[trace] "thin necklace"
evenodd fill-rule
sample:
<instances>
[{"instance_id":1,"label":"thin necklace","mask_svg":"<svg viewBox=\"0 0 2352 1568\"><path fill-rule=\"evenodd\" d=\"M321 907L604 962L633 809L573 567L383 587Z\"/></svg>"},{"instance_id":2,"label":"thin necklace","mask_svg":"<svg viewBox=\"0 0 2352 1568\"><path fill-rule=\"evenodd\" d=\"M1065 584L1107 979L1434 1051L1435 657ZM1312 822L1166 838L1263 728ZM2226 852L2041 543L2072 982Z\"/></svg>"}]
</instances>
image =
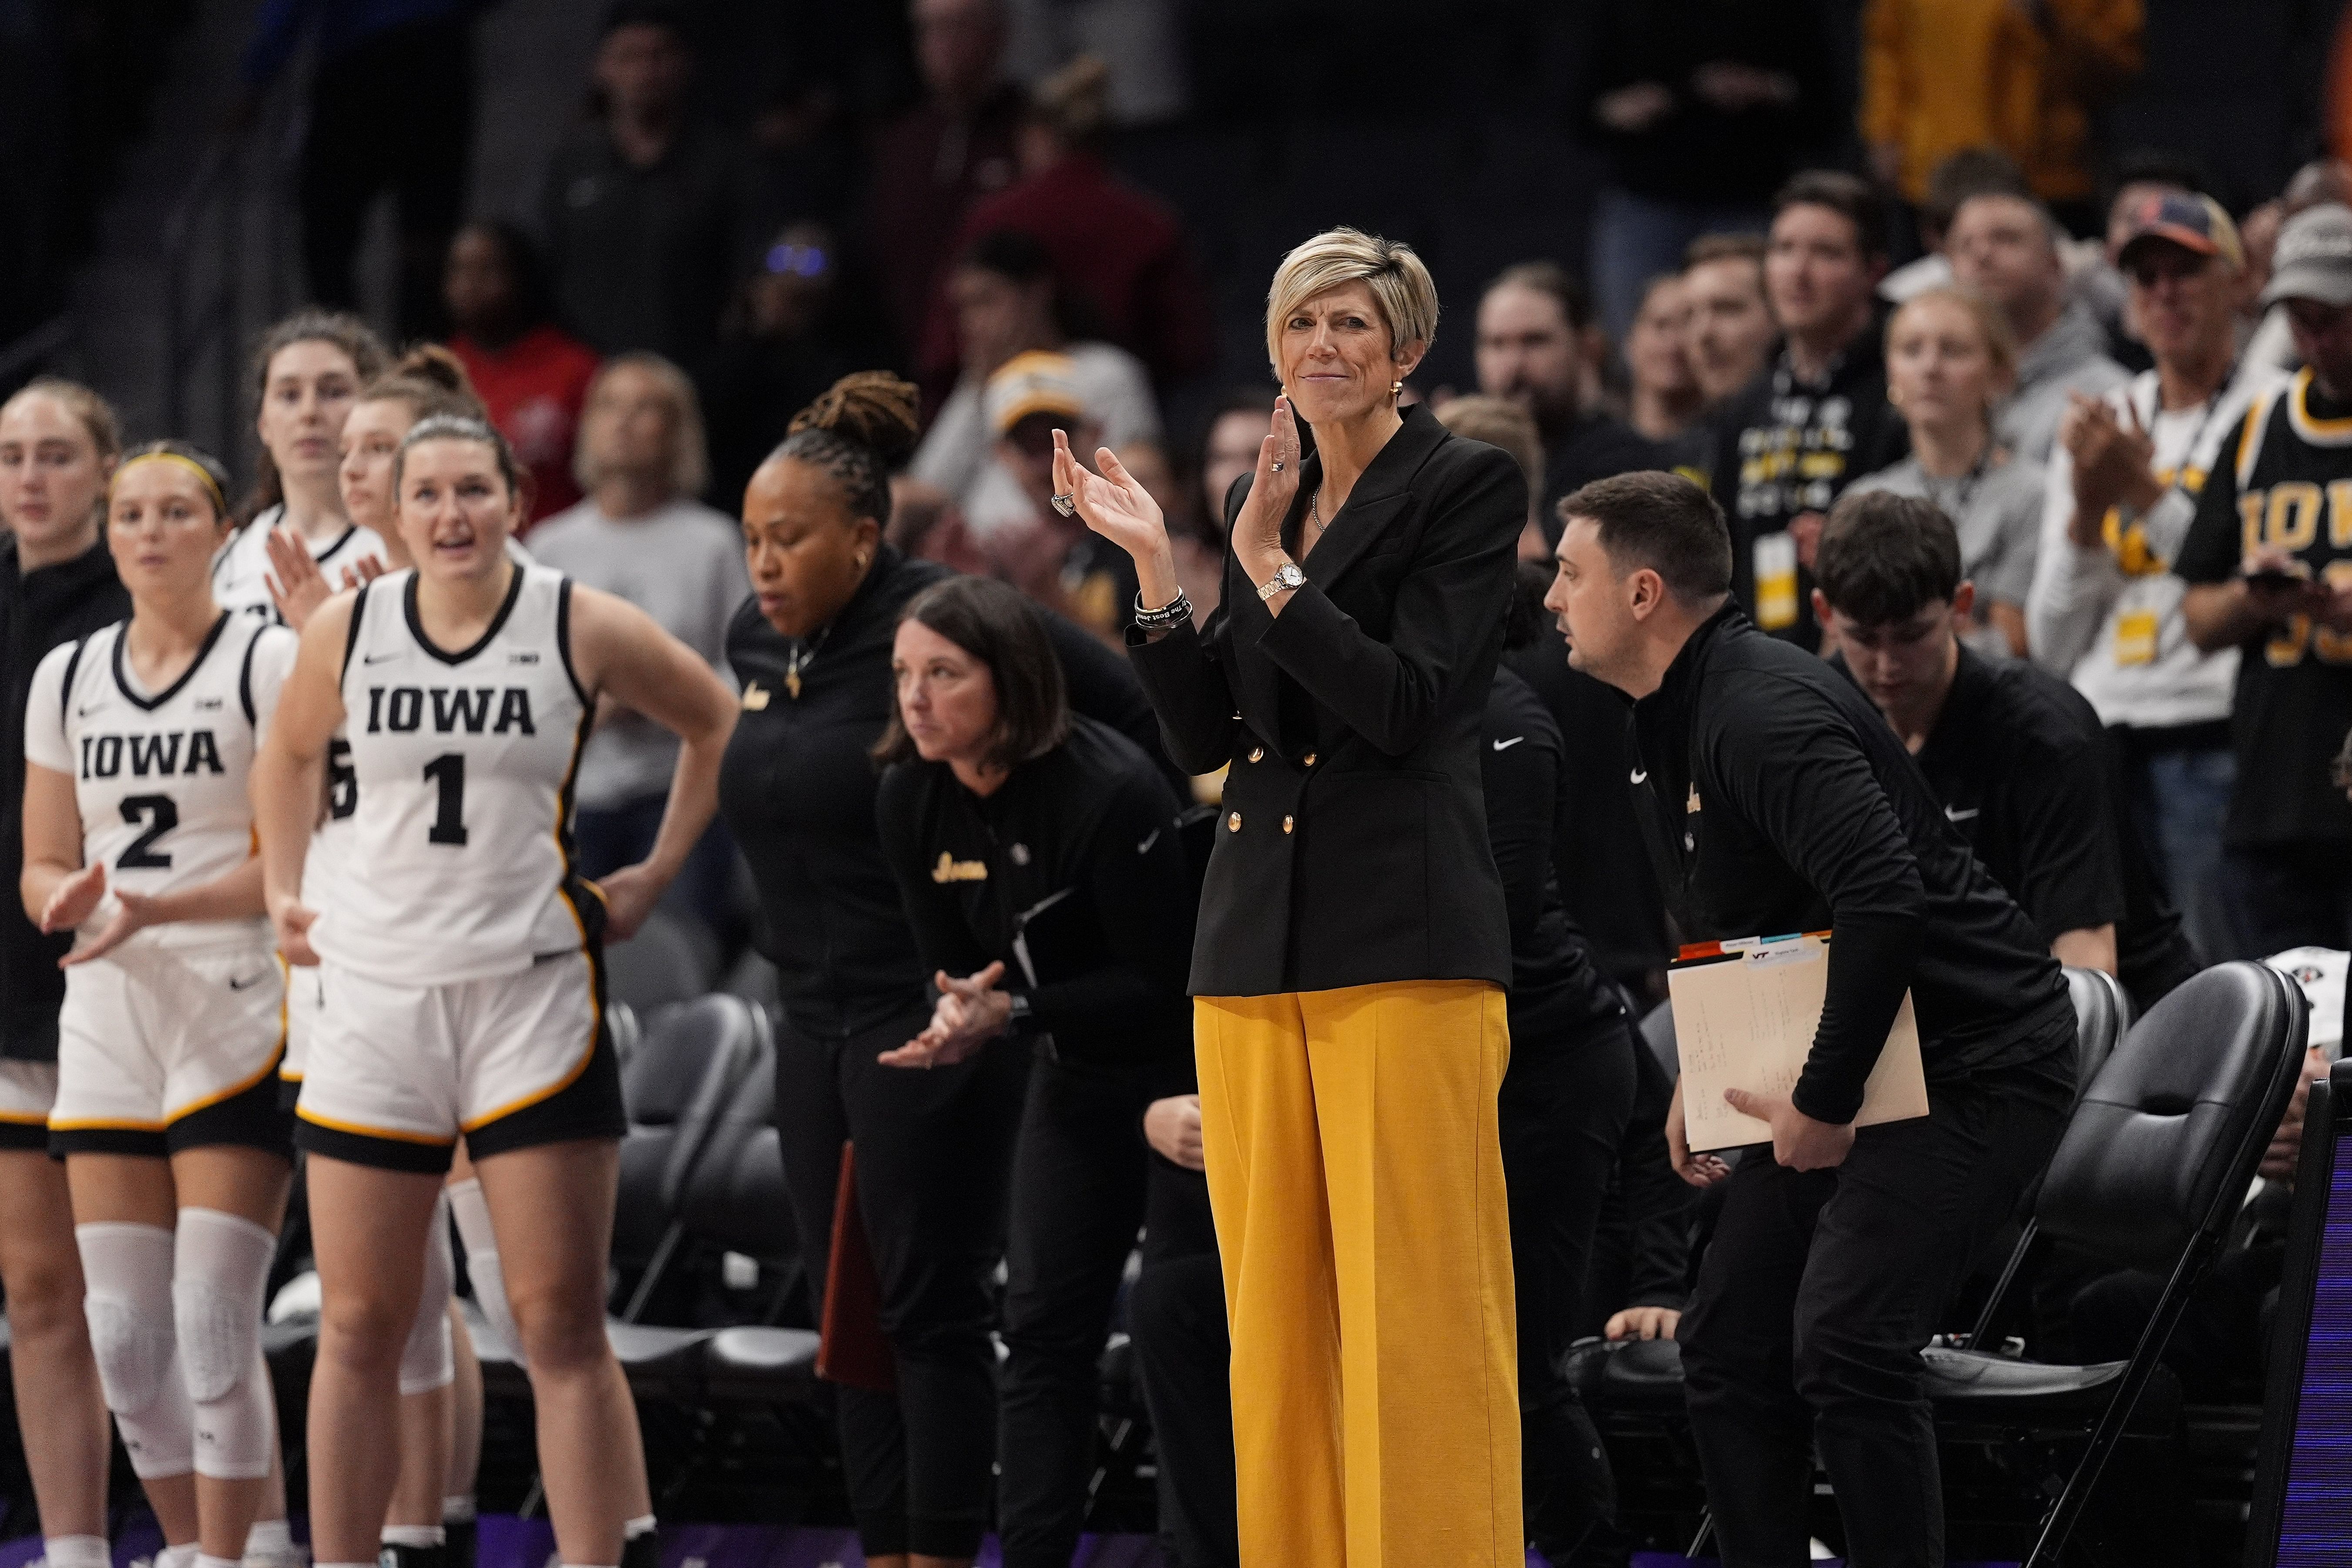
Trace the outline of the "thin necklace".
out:
<instances>
[{"instance_id":1,"label":"thin necklace","mask_svg":"<svg viewBox=\"0 0 2352 1568\"><path fill-rule=\"evenodd\" d=\"M1318 537L1328 526L1319 516L1319 501L1320 488L1319 485L1310 497L1310 522Z\"/></svg>"},{"instance_id":2,"label":"thin necklace","mask_svg":"<svg viewBox=\"0 0 2352 1568\"><path fill-rule=\"evenodd\" d=\"M813 661L832 629L830 622L805 640L795 644L789 658L784 682L789 696L795 701L801 695L803 685L802 673Z\"/></svg>"}]
</instances>

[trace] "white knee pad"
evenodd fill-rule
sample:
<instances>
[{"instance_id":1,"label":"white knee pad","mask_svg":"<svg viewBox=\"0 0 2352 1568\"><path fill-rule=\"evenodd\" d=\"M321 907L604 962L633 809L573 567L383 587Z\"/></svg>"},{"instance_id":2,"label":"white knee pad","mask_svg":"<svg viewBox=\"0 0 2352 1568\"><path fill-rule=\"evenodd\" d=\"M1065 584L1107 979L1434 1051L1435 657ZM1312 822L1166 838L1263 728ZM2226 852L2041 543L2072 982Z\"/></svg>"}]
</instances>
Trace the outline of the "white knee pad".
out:
<instances>
[{"instance_id":1,"label":"white knee pad","mask_svg":"<svg viewBox=\"0 0 2352 1568\"><path fill-rule=\"evenodd\" d=\"M228 1480L266 1477L271 1467L276 1435L270 1385L260 1343L266 1282L277 1239L267 1228L239 1217L202 1207L180 1212L172 1297L182 1372L197 1416L195 1468L200 1475Z\"/></svg>"},{"instance_id":2,"label":"white knee pad","mask_svg":"<svg viewBox=\"0 0 2352 1568\"><path fill-rule=\"evenodd\" d=\"M147 1225L109 1222L77 1225L76 1237L86 1283L85 1312L106 1404L114 1416L135 1472L144 1479L186 1475L194 1467L194 1416L177 1358L172 1311L174 1238L173 1231Z\"/></svg>"},{"instance_id":3,"label":"white knee pad","mask_svg":"<svg viewBox=\"0 0 2352 1568\"><path fill-rule=\"evenodd\" d=\"M492 1327L501 1335L520 1365L525 1363L520 1332L506 1289L487 1202L478 1178L449 1186L446 1191L450 1210L467 1253L467 1271L474 1286L476 1304Z\"/></svg>"},{"instance_id":4,"label":"white knee pad","mask_svg":"<svg viewBox=\"0 0 2352 1568\"><path fill-rule=\"evenodd\" d=\"M404 1351L399 1374L399 1389L404 1396L425 1393L449 1385L455 1379L455 1361L447 1308L454 1288L454 1265L448 1231L448 1201L445 1188L427 1228L419 1304Z\"/></svg>"}]
</instances>

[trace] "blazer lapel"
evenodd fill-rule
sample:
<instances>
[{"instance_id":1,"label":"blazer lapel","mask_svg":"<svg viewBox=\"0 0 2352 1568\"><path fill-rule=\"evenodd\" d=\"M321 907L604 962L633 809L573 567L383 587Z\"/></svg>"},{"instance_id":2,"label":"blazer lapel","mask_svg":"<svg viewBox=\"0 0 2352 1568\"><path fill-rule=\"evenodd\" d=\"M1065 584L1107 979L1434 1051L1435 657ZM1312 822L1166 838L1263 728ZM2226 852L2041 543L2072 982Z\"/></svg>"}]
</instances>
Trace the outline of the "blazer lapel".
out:
<instances>
[{"instance_id":1,"label":"blazer lapel","mask_svg":"<svg viewBox=\"0 0 2352 1568\"><path fill-rule=\"evenodd\" d=\"M1408 510L1411 500L1410 483L1446 432L1423 405L1415 405L1405 411L1402 426L1367 466L1340 512L1330 518L1324 537L1307 555L1301 567L1309 580L1327 591Z\"/></svg>"}]
</instances>

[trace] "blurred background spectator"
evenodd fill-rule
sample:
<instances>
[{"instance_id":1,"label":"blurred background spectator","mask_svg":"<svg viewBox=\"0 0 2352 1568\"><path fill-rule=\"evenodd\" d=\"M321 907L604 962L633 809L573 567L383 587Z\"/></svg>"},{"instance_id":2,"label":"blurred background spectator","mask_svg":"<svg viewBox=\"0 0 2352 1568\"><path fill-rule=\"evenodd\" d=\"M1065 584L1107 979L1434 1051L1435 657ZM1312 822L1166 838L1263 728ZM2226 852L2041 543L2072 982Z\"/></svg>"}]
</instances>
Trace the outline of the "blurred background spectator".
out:
<instances>
[{"instance_id":1,"label":"blurred background spectator","mask_svg":"<svg viewBox=\"0 0 2352 1568\"><path fill-rule=\"evenodd\" d=\"M1088 408L1069 357L1034 350L1015 356L991 376L982 394L983 419L992 436L988 465L997 479L987 490L996 509L972 520L971 530L993 573L1123 651L1122 632L1132 618L1138 584L1132 560L1123 549L1052 507L1054 431L1066 431L1072 451L1086 468L1096 469L1096 451L1105 444L1100 422ZM1152 465L1166 501L1175 499L1166 468L1152 447Z\"/></svg>"},{"instance_id":2,"label":"blurred background spectator","mask_svg":"<svg viewBox=\"0 0 2352 1568\"><path fill-rule=\"evenodd\" d=\"M1626 423L1591 404L1586 329L1591 320L1591 305L1582 287L1554 262L1532 261L1511 266L1488 285L1477 304L1475 357L1478 392L1516 402L1532 416L1544 445L1538 514L1543 529L1555 540L1559 528L1552 511L1560 498L1591 480L1630 470L1670 465L1664 450L1638 434Z\"/></svg>"},{"instance_id":3,"label":"blurred background spectator","mask_svg":"<svg viewBox=\"0 0 2352 1568\"><path fill-rule=\"evenodd\" d=\"M909 475L958 503L971 526L983 533L1007 516L1025 517L1026 504L989 455L995 436L983 410L984 390L998 371L1017 356L1044 350L1060 356L1101 443L1118 450L1162 439L1160 413L1144 365L1131 352L1084 335L1092 312L1061 287L1053 259L1040 239L1009 227L982 234L964 249L945 284L960 368L954 390L940 407L914 457Z\"/></svg>"},{"instance_id":4,"label":"blurred background spectator","mask_svg":"<svg viewBox=\"0 0 2352 1568\"><path fill-rule=\"evenodd\" d=\"M782 440L789 419L844 374L887 360L887 334L869 317L845 275L845 256L839 236L824 224L803 220L782 227L760 257L741 287L708 378L712 477L708 498L723 510L738 511L750 476Z\"/></svg>"},{"instance_id":5,"label":"blurred background spectator","mask_svg":"<svg viewBox=\"0 0 2352 1568\"><path fill-rule=\"evenodd\" d=\"M737 137L696 110L691 99L696 60L681 9L662 0L619 0L605 12L594 62L590 115L558 149L544 183L541 216L558 308L564 320L601 354L642 350L659 354L698 374L708 370L722 312L744 266L755 220L751 170Z\"/></svg>"},{"instance_id":6,"label":"blurred background spectator","mask_svg":"<svg viewBox=\"0 0 2352 1568\"><path fill-rule=\"evenodd\" d=\"M1002 75L1006 24L1002 0L911 0L915 57L923 93L922 99L882 130L871 155L865 223L880 273L887 315L902 346L921 342L940 277L955 249L965 215L977 198L1010 185L1016 177L1015 141L1025 103L1019 88Z\"/></svg>"},{"instance_id":7,"label":"blurred background spectator","mask_svg":"<svg viewBox=\"0 0 2352 1568\"><path fill-rule=\"evenodd\" d=\"M1692 311L1688 286L1680 275L1668 273L1650 280L1624 341L1623 357L1629 385L1625 421L1636 434L1672 451L1680 465L1705 474L1712 460L1711 445L1694 428L1706 399L1692 366L1689 350Z\"/></svg>"},{"instance_id":8,"label":"blurred background spectator","mask_svg":"<svg viewBox=\"0 0 2352 1568\"><path fill-rule=\"evenodd\" d=\"M555 325L544 262L531 239L510 223L482 222L469 225L451 242L443 281L443 297L453 329L449 341L495 423L532 475L530 525L577 503L582 494L572 472L580 415L599 361L596 352Z\"/></svg>"},{"instance_id":9,"label":"blurred background spectator","mask_svg":"<svg viewBox=\"0 0 2352 1568\"><path fill-rule=\"evenodd\" d=\"M1103 336L1137 355L1163 387L1207 368L1214 343L1209 302L1171 209L1115 173L1102 156L1108 126L1108 68L1097 58L1081 56L1032 89L1015 142L1021 178L1013 187L974 204L958 234L957 255L984 236L1005 230L1027 234L1041 244L1073 300L1088 308ZM934 303L921 358L922 380L937 382L953 370L957 350L957 325L950 302L942 297Z\"/></svg>"},{"instance_id":10,"label":"blurred background spectator","mask_svg":"<svg viewBox=\"0 0 2352 1568\"><path fill-rule=\"evenodd\" d=\"M1622 340L1648 277L1673 269L1692 240L1708 233L1763 229L1773 193L1803 163L1829 152L1838 137L1838 100L1831 35L1819 0L1594 0L1582 90L1577 97L1584 129L1609 158L1609 177L1597 194L1590 267L1601 323Z\"/></svg>"},{"instance_id":11,"label":"blurred background spectator","mask_svg":"<svg viewBox=\"0 0 2352 1568\"><path fill-rule=\"evenodd\" d=\"M2142 0L2044 0L2024 6L2009 0L1869 0L1864 8L1864 94L1861 120L1874 171L1908 203L1924 201L1931 173L1949 154L1966 148L1997 146L2016 160L2035 196L2084 217L2096 193L2093 119L2141 65Z\"/></svg>"},{"instance_id":12,"label":"blurred background spectator","mask_svg":"<svg viewBox=\"0 0 2352 1568\"><path fill-rule=\"evenodd\" d=\"M1946 252L1949 227L1960 206L1972 196L1986 193L2030 194L2023 174L2012 158L1997 148L1966 148L1945 158L1929 175L1924 197L1912 213L1920 255L1889 271L1878 287L1882 298L1897 305L1923 290L1953 282L1953 266Z\"/></svg>"},{"instance_id":13,"label":"blurred background spectator","mask_svg":"<svg viewBox=\"0 0 2352 1568\"><path fill-rule=\"evenodd\" d=\"M2125 382L2128 372L2105 353L2105 337L2089 308L2068 298L2061 245L2064 234L2049 210L2028 196L1987 192L1962 202L1951 221L1949 251L1955 279L1999 307L2016 348L2013 382L1997 423L1999 444L2037 465L2046 460L2060 420L2075 395L2095 396Z\"/></svg>"},{"instance_id":14,"label":"blurred background spectator","mask_svg":"<svg viewBox=\"0 0 2352 1568\"><path fill-rule=\"evenodd\" d=\"M1766 294L1763 262L1767 244L1760 232L1705 235L1690 245L1682 276L1688 312L1687 351L1703 408L1713 409L1747 387L1763 370L1778 330Z\"/></svg>"},{"instance_id":15,"label":"blurred background spectator","mask_svg":"<svg viewBox=\"0 0 2352 1568\"><path fill-rule=\"evenodd\" d=\"M383 193L393 197L397 240L395 321L401 340L445 330L440 298L441 262L463 209L475 99L471 25L481 0L266 0L243 59L244 90L231 110L232 123L250 123L260 95L306 45L315 52L299 180L304 257L312 299L335 308L354 309L361 303L354 271L370 209Z\"/></svg>"},{"instance_id":16,"label":"blurred background spectator","mask_svg":"<svg viewBox=\"0 0 2352 1568\"><path fill-rule=\"evenodd\" d=\"M740 533L733 519L698 502L708 476L704 426L696 391L682 369L656 356L632 351L605 363L590 387L580 434L576 476L586 497L532 532L530 548L535 558L587 585L636 604L724 674L725 627L751 592ZM655 842L677 755L677 741L660 726L605 702L575 775L576 841L582 873L593 877L643 859ZM715 825L667 895L667 902L718 929L724 924L730 861L722 829Z\"/></svg>"}]
</instances>

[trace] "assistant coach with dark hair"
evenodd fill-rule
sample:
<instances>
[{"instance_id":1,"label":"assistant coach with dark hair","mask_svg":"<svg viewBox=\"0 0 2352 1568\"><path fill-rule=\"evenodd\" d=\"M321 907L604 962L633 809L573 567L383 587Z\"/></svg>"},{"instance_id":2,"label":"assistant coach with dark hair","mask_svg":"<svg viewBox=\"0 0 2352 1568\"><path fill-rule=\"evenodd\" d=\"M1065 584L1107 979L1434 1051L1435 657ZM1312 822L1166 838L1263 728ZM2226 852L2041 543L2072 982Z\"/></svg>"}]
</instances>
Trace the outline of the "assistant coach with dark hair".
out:
<instances>
[{"instance_id":1,"label":"assistant coach with dark hair","mask_svg":"<svg viewBox=\"0 0 2352 1568\"><path fill-rule=\"evenodd\" d=\"M1292 250L1272 281L1266 321L1269 354L1283 388L1253 476L1229 493L1223 604L1201 629L1180 590L1160 508L1106 449L1099 478L1056 451L1057 497L1134 557L1140 591L1129 649L1173 759L1196 774L1230 763L1191 972L1206 1164L1232 1327L1240 1545L1245 1568L1336 1568L1349 1563L1491 1568L1524 1563L1510 1243L1496 1105L1509 1051L1505 995L1512 972L1509 928L1484 813L1480 733L1528 501L1518 465L1498 449L1454 436L1397 395L1433 334L1438 303L1426 269L1406 246L1338 228ZM1294 411L1312 427L1317 451L1303 461Z\"/></svg>"},{"instance_id":2,"label":"assistant coach with dark hair","mask_svg":"<svg viewBox=\"0 0 2352 1568\"><path fill-rule=\"evenodd\" d=\"M1692 942L1830 929L1826 1004L1809 1056L1790 1096L1727 1093L1735 1107L1770 1124L1772 1142L1739 1163L1680 1331L1690 1416L1727 1568L1801 1568L1807 1563L1811 1466L1818 1448L1847 1529L1849 1560L1874 1568L1935 1568L1943 1562L1942 1504L1933 1424L1917 1360L1972 1256L2053 1151L2071 1097L2074 1019L2061 972L2030 922L1970 855L1901 743L1853 683L1810 654L1759 632L1730 601L1731 551L1721 511L1702 490L1674 475L1637 474L1598 482L1569 497L1550 606L1560 618L1573 664L1634 697L1633 789L1667 904ZM1915 1002L1931 1114L1855 1131L1851 1124L1906 991ZM1675 1165L1696 1186L1724 1178L1723 1163L1686 1149L1679 1088L1666 1127Z\"/></svg>"}]
</instances>

